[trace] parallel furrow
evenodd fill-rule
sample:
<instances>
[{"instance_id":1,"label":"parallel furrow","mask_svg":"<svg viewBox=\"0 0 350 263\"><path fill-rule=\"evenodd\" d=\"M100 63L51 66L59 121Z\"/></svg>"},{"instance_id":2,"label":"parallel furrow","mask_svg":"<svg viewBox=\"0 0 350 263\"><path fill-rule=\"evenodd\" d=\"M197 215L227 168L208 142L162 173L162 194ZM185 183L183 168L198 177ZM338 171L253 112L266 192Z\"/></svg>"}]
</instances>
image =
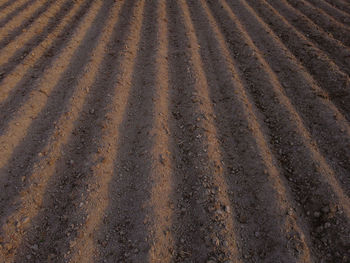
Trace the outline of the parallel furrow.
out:
<instances>
[{"instance_id":1,"label":"parallel furrow","mask_svg":"<svg viewBox=\"0 0 350 263\"><path fill-rule=\"evenodd\" d=\"M0 155L0 169L4 167L18 145L23 139L27 132L28 128L45 106L48 100L52 91L59 82L62 73L67 69L71 62L71 58L76 50L79 46L80 42L83 38L85 32L89 28L85 28L85 31L81 31L77 30L70 40L56 59L52 63L32 85L34 85L27 96L27 101L12 113L10 122L6 123L6 127L2 127L2 132L0 136L0 145L2 148ZM89 15L92 16L91 12L96 12L96 5L94 8L89 10ZM72 16L77 10L78 6L72 9ZM23 71L20 71L16 76L24 74ZM25 65L21 64L20 66L28 66L29 64ZM30 87L25 86L26 90ZM23 85L28 85L27 83L23 83ZM14 80L15 78L9 79Z\"/></svg>"},{"instance_id":2,"label":"parallel furrow","mask_svg":"<svg viewBox=\"0 0 350 263\"><path fill-rule=\"evenodd\" d=\"M244 244L241 248L242 257L254 261L258 260L277 261L282 253L287 262L310 261L310 254L304 233L294 218L293 204L285 186L286 182L279 175L278 169L266 142L250 98L246 92L238 68L230 58L230 54L224 38L206 4L202 1L203 10L193 9L193 15L204 13L204 18L197 22L203 26L196 31L205 32L205 28L212 28L200 41L204 49L209 51L202 51L204 57L206 52L210 54L213 65L208 68L213 68L219 83L212 82L212 97L216 105L216 125L220 132L221 146L225 151L225 161L230 189L234 194L232 198L234 213L241 227L239 232ZM271 240L275 243L274 247L266 248L266 240ZM229 128L229 123L235 123L239 128ZM241 101L236 102L229 99L237 96ZM256 212L261 210L266 212L257 216ZM237 115L236 120L225 116ZM234 109L236 104L241 104L240 109ZM204 43L209 43L206 49ZM234 138L240 138L238 143ZM223 55L217 56L218 51ZM234 78L240 82L235 83ZM204 22L206 16L208 21ZM239 155L235 150L240 151ZM271 195L271 199L266 197Z\"/></svg>"},{"instance_id":3,"label":"parallel furrow","mask_svg":"<svg viewBox=\"0 0 350 263\"><path fill-rule=\"evenodd\" d=\"M3 74L3 78L5 73L4 64L10 62L8 61L15 53L20 51L18 50L22 50L22 56L28 54L30 55L30 50L26 49L26 46L29 46L35 37L40 36L47 26L51 20L52 20L58 15L60 10L65 2L62 0L58 1L49 1L47 5L44 6L37 16L33 21L26 29L22 28L14 35L10 37L10 42L4 37L0 44L0 70Z\"/></svg>"},{"instance_id":4,"label":"parallel furrow","mask_svg":"<svg viewBox=\"0 0 350 263\"><path fill-rule=\"evenodd\" d=\"M350 0L34 0L0 0L0 263L33 262L125 262L179 263L194 262L218 263L241 262L350 262Z\"/></svg>"},{"instance_id":5,"label":"parallel furrow","mask_svg":"<svg viewBox=\"0 0 350 263\"><path fill-rule=\"evenodd\" d=\"M341 0L325 0L334 7L337 8L337 9L347 13L349 16L350 14L350 3L347 3L346 0L345 1Z\"/></svg>"},{"instance_id":6,"label":"parallel furrow","mask_svg":"<svg viewBox=\"0 0 350 263\"><path fill-rule=\"evenodd\" d=\"M259 27L252 23L253 19L255 18L259 21L258 17L254 16L253 10L248 7L244 1L239 1L237 5L231 6L231 14L235 8L241 11L236 13L236 15L244 25L246 29L249 33L250 37L259 39L259 42L257 42L257 46L259 44L261 48L266 49L266 45L272 45L271 41L266 38L271 38L271 34L263 34L257 35L256 33L259 29L261 32L260 25ZM315 160L320 160L322 169L327 172L329 178L334 178L329 182L334 188L334 192L339 194L340 200L347 200L346 194L341 189L341 188L337 182L334 171L327 163L327 162L319 152L320 151L315 149L318 149L313 147L315 151L312 155L316 155L319 157ZM343 128L345 123L345 128L347 128L347 132L349 131L348 124L345 120L345 122L342 126L341 123L338 127L339 130L335 132L341 134ZM344 209L348 212L349 216L350 214L349 204L348 201L344 203ZM274 41L277 45L278 48L274 48L273 50L281 50L282 46ZM290 89L290 84L285 82L286 89ZM245 19L247 16L248 18L251 13L251 19L249 20ZM329 111L331 112L327 114L335 114L336 112ZM289 57L287 52L285 56ZM261 44L264 43L265 47ZM310 84L311 88L312 82ZM272 50L271 48L268 49ZM290 67L290 65L287 66Z\"/></svg>"},{"instance_id":7,"label":"parallel furrow","mask_svg":"<svg viewBox=\"0 0 350 263\"><path fill-rule=\"evenodd\" d=\"M297 193L295 197L298 203L303 205L304 211L304 216L308 218L310 214L317 213L324 207L329 206L332 212L326 212L322 220L318 219L309 221L312 231L312 235L317 232L327 235L332 242L339 243L338 248L341 252L346 246L346 241L340 240L332 234L335 230L345 236L348 229L344 230L333 222L337 221L342 222L346 225L348 215L348 196L340 194L336 199L335 195L342 191L335 179L335 174L318 151L317 146L304 126L302 120L284 92L278 78L289 86L294 82L295 87L291 86L291 90L296 90L299 85L301 90L306 89L295 81L301 78L291 76L289 80L280 73L276 76L266 63L243 28L232 30L232 26L241 24L226 5L227 11L233 21L231 26L226 20L222 23L224 31L233 35L227 38L227 42L231 43L232 49L237 51L235 57L240 63L246 79L248 86L256 105L263 113L266 125L270 129L269 134L271 146L284 170L285 175L291 183L292 193ZM282 55L273 53L269 55L265 55L274 68L284 66L278 59ZM324 224L328 220L333 220L330 226L333 230L328 229L320 232L318 228ZM289 90L288 95L298 100L308 94L293 95ZM246 43L252 50L238 50L242 43ZM310 185L317 185L317 193L310 194ZM216 11L219 18L224 19L226 15L221 11ZM319 251L323 254L327 249L326 245ZM341 214L344 210L347 211L345 219ZM264 42L253 38L257 44ZM262 49L262 54L268 54L267 50ZM322 110L327 105L319 105ZM304 185L300 190L296 185ZM333 198L328 198L331 191ZM281 48L271 48L279 51ZM311 201L306 197L312 196ZM329 128L335 124L328 124ZM333 253L339 253L334 251L326 251ZM298 72L296 69L290 72ZM271 86L275 89L271 92ZM306 116L310 113L308 109ZM311 102L316 98L312 97ZM304 145L308 146L304 150ZM270 80L265 78L269 76ZM244 36L243 40L240 35Z\"/></svg>"},{"instance_id":8,"label":"parallel furrow","mask_svg":"<svg viewBox=\"0 0 350 263\"><path fill-rule=\"evenodd\" d=\"M350 15L345 12L334 7L326 1L304 0L302 1L307 1L316 7L322 10L326 13L340 22L348 26L349 29L350 23Z\"/></svg>"},{"instance_id":9,"label":"parallel furrow","mask_svg":"<svg viewBox=\"0 0 350 263\"><path fill-rule=\"evenodd\" d=\"M20 1L15 1L10 5L5 8L5 10L2 10L0 14L0 25L2 26L14 16L18 13L25 9L25 8L37 0L18 0Z\"/></svg>"},{"instance_id":10,"label":"parallel furrow","mask_svg":"<svg viewBox=\"0 0 350 263\"><path fill-rule=\"evenodd\" d=\"M15 0L7 0L7 1L1 4L0 7L0 11L2 12L6 12L4 11L3 10L4 8L6 11L6 7L7 8L11 5L15 4L17 1Z\"/></svg>"},{"instance_id":11,"label":"parallel furrow","mask_svg":"<svg viewBox=\"0 0 350 263\"><path fill-rule=\"evenodd\" d=\"M328 58L324 53L320 51L304 38L300 33L296 32L284 22L282 18L275 14L265 3L248 0L240 5L231 3L231 7L239 6L247 15L249 15L259 23L256 27L260 27L268 34L274 39L278 36L283 43L298 59L317 82L319 86L325 90L329 99L335 103L345 117L350 121L350 89L350 77L331 61Z\"/></svg>"},{"instance_id":12,"label":"parallel furrow","mask_svg":"<svg viewBox=\"0 0 350 263\"><path fill-rule=\"evenodd\" d=\"M53 100L49 99L45 107L38 117L38 121L34 121L29 130L36 134L45 131L46 135L40 139L47 139L47 144L40 149L35 149L31 154L34 152L39 155L32 157L29 152L27 158L37 162L32 170L26 170L23 174L22 180L24 188L20 194L21 200L17 200L19 207L13 214L6 219L7 223L3 228L4 236L8 238L8 244L17 249L23 240L23 236L28 225L37 214L43 202L48 200L42 195L45 193L47 184L55 170L55 162L60 159L62 147L71 133L74 122L70 115L65 113L64 111L70 112L76 119L80 112L89 88L94 80L94 75L92 73L97 71L94 56L99 55L105 51L103 46L99 48L99 54L91 53L94 60L85 67L83 73L79 73L89 56L88 54L98 40L97 36L101 33L101 24L106 19L105 14L110 7L110 2L105 2L102 7L102 2L96 2L90 8L84 18L79 24L76 34L74 34L71 42L68 46L71 53L63 52L62 56L66 55L73 60L64 74L67 75L58 82L62 82L62 86L58 85ZM75 76L81 74L81 81L77 84L77 88L73 91L66 90L62 92L62 87L69 84L75 87L75 83L70 82L71 76ZM49 255L50 250L44 250L44 255ZM13 227L13 222L18 222L15 230ZM10 189L6 188L7 195L10 195ZM70 98L67 104L63 100ZM55 129L51 130L50 127L54 124ZM37 122L41 123L41 131L39 130L40 126ZM13 257L11 253L8 260ZM32 146L28 147L35 147L35 142ZM78 50L74 47L79 46ZM42 145L46 142L43 140Z\"/></svg>"},{"instance_id":13,"label":"parallel furrow","mask_svg":"<svg viewBox=\"0 0 350 263\"><path fill-rule=\"evenodd\" d=\"M43 66L49 66L52 62L50 58L52 56L54 61L56 55L59 50L59 43L63 42L65 36L68 36L75 27L70 25L80 19L82 13L84 13L89 6L91 1L87 0L88 1L82 1L78 4L76 4L70 9L68 14L64 17L57 27L40 42L35 48L31 50L31 54L27 56L9 72L5 73L5 77L0 80L0 87L1 91L0 98L0 107L2 107L2 112L9 107L7 105L8 100L12 100L14 97L18 97L18 88L24 81L28 87L28 81L29 82L35 82L44 69ZM25 90L20 92L21 96L27 93L31 90L27 87Z\"/></svg>"},{"instance_id":14,"label":"parallel furrow","mask_svg":"<svg viewBox=\"0 0 350 263\"><path fill-rule=\"evenodd\" d=\"M182 262L189 260L196 260L202 262L211 258L221 261L239 259L236 241L237 236L235 232L233 218L227 211L231 211L226 182L223 176L222 157L219 149L217 133L213 120L213 108L210 100L207 80L205 75L204 66L199 53L198 42L186 1L168 1L169 25L170 39L169 44L170 58L170 80L172 92L170 96L172 114L175 119L170 126L172 130L172 146L173 156L176 156L175 162L174 181L176 194L172 205L176 207L174 215L174 222L178 227L174 234L175 240L175 262Z\"/></svg>"},{"instance_id":15,"label":"parallel furrow","mask_svg":"<svg viewBox=\"0 0 350 263\"><path fill-rule=\"evenodd\" d=\"M110 99L101 123L102 128L97 143L97 153L91 156L92 163L91 176L87 183L93 189L87 196L84 208L88 217L87 221L78 232L74 241L76 245L72 250L72 262L78 262L87 257L86 262L96 262L101 257L111 262L117 262L119 258L132 256L139 261L146 256L147 252L143 249L138 250L140 254L133 252L143 243L146 232L141 220L138 204L148 198L145 189L135 190L130 200L126 200L123 195L116 195L119 189L123 192L130 193L129 183L137 181L144 182L143 176L147 176L147 166L144 161L144 175L136 170L130 174L117 165L121 152L125 152L126 145L132 148L133 160L137 160L138 149L132 147L128 139L133 137L136 128L133 124L126 133L122 133L127 116L131 116L130 107L134 105L132 99L134 87L133 78L138 56L142 52L140 48L144 27L141 26L146 20L145 1L137 1L132 4L133 10L128 16L129 21L126 38L118 58L116 71L109 82L110 90ZM123 228L124 233L120 228L123 223L129 227L131 223L136 224L131 228ZM125 243L125 238L134 242ZM138 243L135 242L135 235L139 238ZM144 191L143 199L138 196ZM117 237L120 230L122 237ZM117 212L116 207L123 210ZM140 89L147 89L146 85ZM143 107L143 114L147 114ZM117 187L114 183L118 180ZM124 208L129 206L129 210Z\"/></svg>"},{"instance_id":16,"label":"parallel furrow","mask_svg":"<svg viewBox=\"0 0 350 263\"><path fill-rule=\"evenodd\" d=\"M349 75L350 75L350 49L345 46L339 41L329 36L329 34L322 29L317 26L314 22L305 16L298 10L292 7L285 1L274 1L268 0L269 6L274 12L279 13L279 17L283 17L287 20L283 20L290 26L294 29L295 28L296 32L300 32L306 37L310 39L319 48L324 52L326 52L328 55L338 67Z\"/></svg>"},{"instance_id":17,"label":"parallel furrow","mask_svg":"<svg viewBox=\"0 0 350 263\"><path fill-rule=\"evenodd\" d=\"M45 8L46 5L50 3L50 1L48 0L37 0L33 3L31 5L30 3L28 7L24 8L24 10L14 17L12 18L4 24L3 25L0 21L1 28L0 26L0 36L2 37L6 37L13 31L23 23L27 22L26 21L31 19L31 17L43 7Z\"/></svg>"},{"instance_id":18,"label":"parallel furrow","mask_svg":"<svg viewBox=\"0 0 350 263\"><path fill-rule=\"evenodd\" d=\"M159 217L152 217L159 212L164 212L162 220L169 222L171 219L162 206L153 203L152 192L154 187L164 186L161 179L163 174L155 174L155 170L160 163L160 156L154 156L153 148L157 138L152 131L154 127L155 113L157 105L156 88L156 71L155 58L157 43L157 5L155 1L146 1L143 13L143 18L137 54L133 67L130 82L130 92L122 121L118 130L120 136L117 141L117 150L114 162L114 176L108 187L109 202L105 212L104 223L100 225L94 242L99 244L100 257L98 261L102 263L103 259L111 262L126 261L141 262L152 258L151 246L156 247L162 256L157 261L170 262L169 253L165 244L159 243L163 237L172 239L170 235L165 236L164 229L160 229L161 224L157 225ZM165 202L168 195L165 191L163 197ZM160 234L154 231L159 228Z\"/></svg>"},{"instance_id":19,"label":"parallel furrow","mask_svg":"<svg viewBox=\"0 0 350 263\"><path fill-rule=\"evenodd\" d=\"M290 4L311 19L316 24L323 28L327 32L333 35L333 37L344 43L348 47L350 47L350 29L344 26L336 20L322 11L322 10L316 8L309 3L304 1L292 0L287 0Z\"/></svg>"}]
</instances>

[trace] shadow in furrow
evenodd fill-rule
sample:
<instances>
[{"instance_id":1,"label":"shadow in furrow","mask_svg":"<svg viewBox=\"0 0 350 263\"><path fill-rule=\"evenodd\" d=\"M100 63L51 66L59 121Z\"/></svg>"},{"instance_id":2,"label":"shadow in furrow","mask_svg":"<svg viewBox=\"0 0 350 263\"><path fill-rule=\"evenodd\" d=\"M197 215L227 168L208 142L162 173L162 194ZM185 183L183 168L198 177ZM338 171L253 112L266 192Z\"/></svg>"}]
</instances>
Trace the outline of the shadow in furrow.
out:
<instances>
[{"instance_id":1,"label":"shadow in furrow","mask_svg":"<svg viewBox=\"0 0 350 263\"><path fill-rule=\"evenodd\" d=\"M170 0L167 3L169 42L169 89L170 117L169 127L171 131L171 154L174 158L173 162L174 172L174 198L170 205L174 211L174 226L172 230L175 244L173 255L175 262L203 262L207 260L217 260L221 262L237 257L236 253L235 234L231 228L233 223L231 216L222 211L227 209L225 186L222 186L222 167L219 150L211 148L210 144L216 145L216 134L211 122L211 106L206 95L200 92L206 92L206 80L201 71L201 60L196 55L195 38L192 34L191 22L185 19L187 8L181 9L182 3ZM213 156L209 156L209 150L212 151Z\"/></svg>"},{"instance_id":2,"label":"shadow in furrow","mask_svg":"<svg viewBox=\"0 0 350 263\"><path fill-rule=\"evenodd\" d=\"M329 95L329 99L334 102L345 117L350 121L350 80L349 76L341 71L331 63L328 60L321 52L312 46L308 46L296 33L291 30L281 21L262 3L258 1L247 0L246 2L237 3L229 2L232 10L239 8L241 11L236 13L239 17L243 17L243 13L256 21L256 24L246 19L242 19L243 24L250 30L257 32L259 27L265 31L267 26L278 36L280 40L294 55L308 71L317 82ZM261 23L265 23L264 24L260 26Z\"/></svg>"},{"instance_id":3,"label":"shadow in furrow","mask_svg":"<svg viewBox=\"0 0 350 263\"><path fill-rule=\"evenodd\" d=\"M75 2L67 0L62 6L60 10L55 17L50 18L48 25L44 28L40 34L35 35L30 39L26 42L24 47L19 47L18 51L12 56L8 62L0 67L1 77L0 82L1 84L1 79L5 78L15 67L18 64L28 55L29 55L32 49L33 49L54 30L55 27L69 10L74 3ZM0 42L0 49L4 48L11 44L15 44L13 41L24 32L22 31L29 26L45 12L47 11L52 4L56 4L56 1L49 1L44 5L29 19L20 26L13 31L8 35L3 38Z\"/></svg>"},{"instance_id":4,"label":"shadow in furrow","mask_svg":"<svg viewBox=\"0 0 350 263\"><path fill-rule=\"evenodd\" d=\"M2 27L6 26L7 21L8 22L22 11L24 10L37 1L39 0L30 0L27 2L22 4L21 6L14 10L1 20L0 21L0 27Z\"/></svg>"},{"instance_id":5,"label":"shadow in furrow","mask_svg":"<svg viewBox=\"0 0 350 263\"><path fill-rule=\"evenodd\" d=\"M40 17L40 15L47 11L51 5L56 3L56 1L52 0L48 1L34 12L31 17L28 18L24 21L8 34L3 37L0 42L0 50L4 47L9 43L15 38L26 30L27 26L28 27ZM5 74L4 71L5 72L4 68L0 67L0 72L3 72L3 75Z\"/></svg>"},{"instance_id":6,"label":"shadow in furrow","mask_svg":"<svg viewBox=\"0 0 350 263\"><path fill-rule=\"evenodd\" d=\"M321 10L331 17L338 21L340 23L349 28L350 24L350 15L345 12L334 7L326 1L305 0L304 0L302 0L308 2L320 10Z\"/></svg>"},{"instance_id":7,"label":"shadow in furrow","mask_svg":"<svg viewBox=\"0 0 350 263\"><path fill-rule=\"evenodd\" d=\"M57 38L54 42L45 52L40 59L36 62L34 66L28 70L21 80L16 86L12 88L11 93L8 97L0 106L0 134L3 134L7 127L10 122L15 115L16 110L28 100L28 95L35 89L37 80L38 80L46 69L50 67L55 59L59 57L60 53L68 42L70 38L74 33L80 20L83 18L87 11L91 6L94 0L86 0L83 6L80 7L79 10L62 32ZM17 64L21 63L19 60ZM71 80L74 80L73 76Z\"/></svg>"},{"instance_id":8,"label":"shadow in furrow","mask_svg":"<svg viewBox=\"0 0 350 263\"><path fill-rule=\"evenodd\" d=\"M256 133L250 130L251 122L249 114L242 105L247 103L236 91L235 85L243 85L246 90L248 84L244 81L240 84L234 82L230 67L225 66L226 50L220 48L218 41L210 28L215 27L215 22L206 20L207 15L195 1L189 1L194 24L201 44L201 55L207 66L205 68L215 115L215 124L217 128L221 151L223 156L223 165L233 210L233 214L237 223L237 234L240 238L239 247L243 262L276 262L283 258L282 262L297 262L308 259L308 248L304 240L304 231L293 227L298 226L288 215L286 207L294 206L294 202L288 199L289 195L283 188L285 182L274 183L280 179L268 179L277 175L268 175L268 165L276 165L272 163L266 163L260 155L264 153L256 145ZM236 52L243 53L247 52L241 41L242 47ZM247 97L249 104L251 99L249 93ZM247 62L243 67L250 67ZM257 113L258 120L260 123L260 115ZM261 127L264 134L266 130Z\"/></svg>"},{"instance_id":9,"label":"shadow in furrow","mask_svg":"<svg viewBox=\"0 0 350 263\"><path fill-rule=\"evenodd\" d=\"M294 116L287 112L287 108L279 100L271 85L280 85L271 79L267 79L261 67L261 63L256 63L256 57L255 53L260 51L252 49L241 36L240 32L232 26L233 22L227 17L221 9L212 4L212 8L229 45L233 57L239 62L241 70L247 84L247 88L260 112L265 124L267 134L269 138L269 144L288 183L294 202L298 205L294 208L305 226L305 233L311 238L312 250L314 258L324 258L341 262L345 261L346 248L349 243L346 238L349 232L349 227L338 199L334 197L334 190L326 183L320 177L329 175L321 175L324 171L317 169L317 160L313 159L309 151L305 148L305 144L298 134L296 127ZM306 95L293 95L297 88L292 91L285 91L288 95L302 101ZM305 109L308 114L303 116L306 120L310 113L310 109ZM272 53L272 59L277 59ZM292 81L296 82L295 76ZM281 66L282 62L277 64Z\"/></svg>"},{"instance_id":10,"label":"shadow in furrow","mask_svg":"<svg viewBox=\"0 0 350 263\"><path fill-rule=\"evenodd\" d=\"M347 13L349 16L350 14L350 3L347 3L341 0L326 0L327 2L335 8L337 8L337 9Z\"/></svg>"},{"instance_id":11,"label":"shadow in furrow","mask_svg":"<svg viewBox=\"0 0 350 263\"><path fill-rule=\"evenodd\" d=\"M130 19L130 13L136 1L126 1L120 13L121 15L116 25L113 33L112 40L108 45L106 54L97 78L91 88L87 99L84 104L82 112L79 118L76 122L71 137L63 148L62 153L62 159L57 161L55 175L49 179L43 199L43 208L35 218L31 222L32 227L29 230L24 240L19 253L18 259L24 258L27 253L31 253L27 244L37 243L41 249L39 254L35 255L35 259L44 260L48 258L61 258L68 257L67 252L70 248L71 243L76 237L78 230L88 217L79 208L80 202L89 190L88 183L92 165L91 156L98 151L98 138L100 138L105 119L106 109L110 102L110 95L116 87L112 80L122 65L118 65L118 58L119 52L123 49ZM102 9L99 14L99 22L95 25L97 32L101 27L102 20L104 22L109 8L114 2L111 0L105 2Z\"/></svg>"},{"instance_id":12,"label":"shadow in furrow","mask_svg":"<svg viewBox=\"0 0 350 263\"><path fill-rule=\"evenodd\" d=\"M106 2L104 8L102 8L96 18L96 23L90 28L81 44L72 57L70 58L71 62L67 69L62 75L57 85L49 97L45 106L38 116L31 124L24 139L15 149L13 154L8 164L1 169L1 186L2 190L0 194L1 219L2 223L13 209L14 201L18 198L18 193L22 190L26 183L27 176L29 177L40 152L45 147L47 139L51 136L54 129L55 123L65 111L70 109L65 109L67 103L74 90L77 80L76 76L80 75L83 68L89 59L90 51L98 44L94 40L98 37L100 28L105 21L105 17L104 13L108 10L108 2Z\"/></svg>"},{"instance_id":13,"label":"shadow in furrow","mask_svg":"<svg viewBox=\"0 0 350 263\"><path fill-rule=\"evenodd\" d=\"M282 49L275 45L275 41L264 44L262 40L256 40L257 45L268 59L269 62L280 77L280 82L284 88L289 97L293 99L293 104L297 106L298 110L305 121L308 129L313 136L317 140L320 149L324 155L328 159L341 180L345 190L350 194L350 179L347 175L350 171L350 152L348 150L349 141L340 120L337 121L337 113L333 109L334 105L325 100L322 96L315 91L316 94L312 94L312 86L306 89L297 84L297 79L290 75L299 75L298 80L304 85L309 85L308 80L301 78L302 74L293 72L285 75L289 75L289 79L281 76L285 73L279 70L284 65L291 65L288 60L283 59L283 53ZM308 109L305 109L305 105L308 105ZM330 149L329 145L334 145ZM272 55L273 52L277 55Z\"/></svg>"},{"instance_id":14,"label":"shadow in furrow","mask_svg":"<svg viewBox=\"0 0 350 263\"><path fill-rule=\"evenodd\" d=\"M137 57L133 71L130 94L123 119L119 129L120 139L117 143L118 152L115 161L114 175L110 182L108 189L109 193L108 203L102 225L100 226L95 238L100 252L99 262L142 262L149 256L152 236L148 231L148 224L152 219L152 210L148 207L151 197L152 185L158 183L151 180L152 149L155 137L150 135L154 122L155 93L155 81L156 69L155 60L157 41L157 6L154 1L147 1L145 5L143 24L141 29L142 35Z\"/></svg>"},{"instance_id":15,"label":"shadow in furrow","mask_svg":"<svg viewBox=\"0 0 350 263\"><path fill-rule=\"evenodd\" d=\"M335 38L342 42L346 46L350 47L350 30L342 25L340 23L330 16L329 16L321 11L321 13L313 6L309 3L304 1L294 0L287 0L292 6L299 10L308 17L315 22L318 26L322 27L325 31L329 33Z\"/></svg>"},{"instance_id":16,"label":"shadow in furrow","mask_svg":"<svg viewBox=\"0 0 350 263\"><path fill-rule=\"evenodd\" d=\"M338 65L339 69L350 75L350 50L339 41L335 39L320 27L307 17L298 10L293 7L286 1L265 1L266 5L279 17L285 20L286 24L291 28L297 32L301 33L306 38L310 40L309 44L314 45L324 52L329 56L330 62L333 62Z\"/></svg>"},{"instance_id":17,"label":"shadow in furrow","mask_svg":"<svg viewBox=\"0 0 350 263\"><path fill-rule=\"evenodd\" d=\"M242 23L244 24L252 38L265 56L273 69L279 77L281 83L284 89L290 97L296 97L293 102L301 112L310 132L317 140L319 146L334 168L342 182L347 192L349 192L349 179L347 175L350 169L349 154L346 147L349 143L346 135L344 126L341 125L341 120L337 121L337 110L332 102L329 103L327 99L327 93L318 87L308 73L311 72L322 88L326 91L339 89L349 94L349 95L344 97L339 97L337 105L341 104L348 106L346 102L350 94L343 86L350 85L350 79L344 74L342 77L336 70L332 70L326 65L317 64L315 58L316 54L314 49L310 50L307 55L301 54L295 54L299 58L305 59L305 62L299 64L297 58L289 59L283 59L291 56L292 52L297 53L303 52L294 45L301 46L301 41L292 39L292 36L289 41L277 39L275 35L270 33L266 34L257 34L258 30L263 28L254 23L250 23L251 20L247 20L241 17ZM325 73L329 79L328 83L325 83ZM342 112L349 113L344 108ZM329 146L330 144L334 146L330 150ZM290 50L285 50L285 47L290 48ZM307 117L312 120L306 121ZM294 69L300 70L304 69L299 72ZM345 114L344 118L349 117ZM243 12L237 12L238 15ZM272 13L269 18L273 17ZM308 54L312 52L314 55ZM237 8L242 8L238 5ZM277 26L270 26L274 28Z\"/></svg>"},{"instance_id":18,"label":"shadow in furrow","mask_svg":"<svg viewBox=\"0 0 350 263\"><path fill-rule=\"evenodd\" d=\"M1 5L0 6L0 11L6 8L10 5L15 3L17 1L15 0L9 0Z\"/></svg>"}]
</instances>

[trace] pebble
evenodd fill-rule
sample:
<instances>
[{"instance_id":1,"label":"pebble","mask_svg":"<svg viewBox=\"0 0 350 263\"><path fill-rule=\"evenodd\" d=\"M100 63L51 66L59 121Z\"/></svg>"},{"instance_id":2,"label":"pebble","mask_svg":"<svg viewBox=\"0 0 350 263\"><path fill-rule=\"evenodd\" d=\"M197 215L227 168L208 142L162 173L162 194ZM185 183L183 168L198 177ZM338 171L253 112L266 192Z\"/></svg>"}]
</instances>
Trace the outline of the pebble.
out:
<instances>
[{"instance_id":1,"label":"pebble","mask_svg":"<svg viewBox=\"0 0 350 263\"><path fill-rule=\"evenodd\" d=\"M314 217L318 218L319 216L320 218L320 212L316 211L315 213L314 211Z\"/></svg>"},{"instance_id":2,"label":"pebble","mask_svg":"<svg viewBox=\"0 0 350 263\"><path fill-rule=\"evenodd\" d=\"M212 240L213 244L217 246L221 245L220 244L220 240L216 237L215 236Z\"/></svg>"}]
</instances>

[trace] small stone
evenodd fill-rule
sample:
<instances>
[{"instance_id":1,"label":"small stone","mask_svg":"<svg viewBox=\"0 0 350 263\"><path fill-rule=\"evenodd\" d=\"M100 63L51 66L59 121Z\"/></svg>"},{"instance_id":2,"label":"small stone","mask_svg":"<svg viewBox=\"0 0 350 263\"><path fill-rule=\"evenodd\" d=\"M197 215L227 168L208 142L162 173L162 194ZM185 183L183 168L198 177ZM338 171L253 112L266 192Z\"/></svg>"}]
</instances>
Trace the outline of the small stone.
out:
<instances>
[{"instance_id":1,"label":"small stone","mask_svg":"<svg viewBox=\"0 0 350 263\"><path fill-rule=\"evenodd\" d=\"M95 110L94 109L90 109L90 114L94 114L95 112Z\"/></svg>"},{"instance_id":2,"label":"small stone","mask_svg":"<svg viewBox=\"0 0 350 263\"><path fill-rule=\"evenodd\" d=\"M220 244L220 240L216 237L215 236L212 240L213 244L217 246L221 245Z\"/></svg>"},{"instance_id":3,"label":"small stone","mask_svg":"<svg viewBox=\"0 0 350 263\"><path fill-rule=\"evenodd\" d=\"M36 244L35 243L32 247L33 250L37 251L38 249L38 245Z\"/></svg>"},{"instance_id":4,"label":"small stone","mask_svg":"<svg viewBox=\"0 0 350 263\"><path fill-rule=\"evenodd\" d=\"M314 211L314 217L318 218L319 216L320 218L320 212L316 211L315 213Z\"/></svg>"},{"instance_id":5,"label":"small stone","mask_svg":"<svg viewBox=\"0 0 350 263\"><path fill-rule=\"evenodd\" d=\"M28 260L32 259L31 258L31 255L27 255L26 258Z\"/></svg>"}]
</instances>

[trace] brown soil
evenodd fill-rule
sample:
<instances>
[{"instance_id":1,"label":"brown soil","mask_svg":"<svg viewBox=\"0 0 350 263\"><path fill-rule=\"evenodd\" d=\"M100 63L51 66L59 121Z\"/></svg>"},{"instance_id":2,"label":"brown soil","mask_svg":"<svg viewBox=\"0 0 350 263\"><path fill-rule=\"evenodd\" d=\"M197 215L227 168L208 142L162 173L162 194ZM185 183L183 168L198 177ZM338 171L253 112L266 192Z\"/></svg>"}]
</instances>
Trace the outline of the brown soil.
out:
<instances>
[{"instance_id":1,"label":"brown soil","mask_svg":"<svg viewBox=\"0 0 350 263\"><path fill-rule=\"evenodd\" d=\"M228 262L350 262L350 2L345 0L158 0L0 0L0 262Z\"/></svg>"}]
</instances>

